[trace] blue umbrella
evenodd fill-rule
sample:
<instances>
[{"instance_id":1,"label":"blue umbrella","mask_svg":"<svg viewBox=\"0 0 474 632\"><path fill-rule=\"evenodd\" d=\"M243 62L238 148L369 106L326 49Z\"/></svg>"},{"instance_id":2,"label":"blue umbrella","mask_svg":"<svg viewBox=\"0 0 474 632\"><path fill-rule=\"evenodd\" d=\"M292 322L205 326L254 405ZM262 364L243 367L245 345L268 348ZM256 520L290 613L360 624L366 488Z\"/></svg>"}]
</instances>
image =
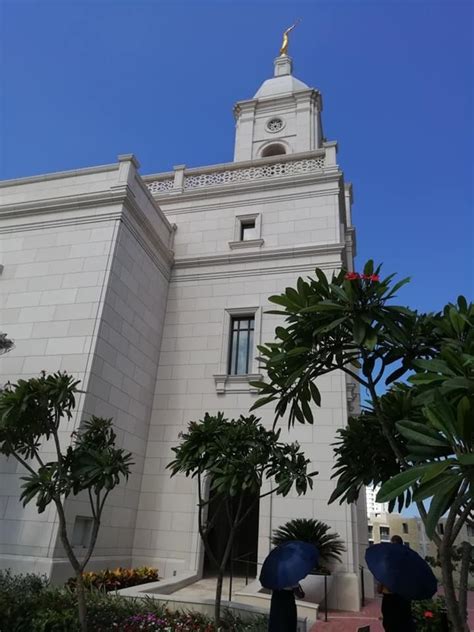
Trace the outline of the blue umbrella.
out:
<instances>
[{"instance_id":1,"label":"blue umbrella","mask_svg":"<svg viewBox=\"0 0 474 632\"><path fill-rule=\"evenodd\" d=\"M366 551L365 558L369 569L376 579L391 591L409 600L419 600L431 598L437 590L437 580L427 562L413 550L405 545L386 542L370 546Z\"/></svg>"},{"instance_id":2,"label":"blue umbrella","mask_svg":"<svg viewBox=\"0 0 474 632\"><path fill-rule=\"evenodd\" d=\"M260 583L266 588L274 590L281 590L295 585L317 566L319 559L319 550L312 544L301 541L289 541L278 546L270 552L263 564L260 576Z\"/></svg>"}]
</instances>

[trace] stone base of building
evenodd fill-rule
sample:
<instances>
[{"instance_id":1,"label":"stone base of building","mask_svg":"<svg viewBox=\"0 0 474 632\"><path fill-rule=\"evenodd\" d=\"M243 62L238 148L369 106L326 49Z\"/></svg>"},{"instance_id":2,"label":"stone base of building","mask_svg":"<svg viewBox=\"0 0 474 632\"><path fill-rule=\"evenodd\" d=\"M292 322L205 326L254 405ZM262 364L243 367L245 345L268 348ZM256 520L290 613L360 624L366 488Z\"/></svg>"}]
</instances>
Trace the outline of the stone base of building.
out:
<instances>
[{"instance_id":1,"label":"stone base of building","mask_svg":"<svg viewBox=\"0 0 474 632\"><path fill-rule=\"evenodd\" d=\"M355 573L336 573L332 575L333 582L328 595L328 608L334 610L353 611L355 612L360 610L361 599L360 592L360 581L359 576Z\"/></svg>"}]
</instances>

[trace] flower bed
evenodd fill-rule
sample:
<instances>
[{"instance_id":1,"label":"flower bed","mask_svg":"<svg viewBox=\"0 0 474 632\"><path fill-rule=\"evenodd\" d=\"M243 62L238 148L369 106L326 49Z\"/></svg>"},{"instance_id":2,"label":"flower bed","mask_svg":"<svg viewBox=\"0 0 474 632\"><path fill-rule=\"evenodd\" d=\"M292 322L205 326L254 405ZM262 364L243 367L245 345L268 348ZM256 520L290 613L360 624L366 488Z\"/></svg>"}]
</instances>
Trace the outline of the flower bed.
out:
<instances>
[{"instance_id":1,"label":"flower bed","mask_svg":"<svg viewBox=\"0 0 474 632\"><path fill-rule=\"evenodd\" d=\"M80 632L75 591L67 587L62 589L49 586L47 578L34 575L13 575L8 571L0 571L0 632ZM133 599L116 596L103 590L96 590L93 585L86 595L88 628L94 632L216 632L215 626L209 618L201 614L192 612L171 612L158 602L152 599ZM265 617L256 617L251 621L244 622L238 617L225 613L222 629L237 632L267 632L267 622Z\"/></svg>"},{"instance_id":2,"label":"flower bed","mask_svg":"<svg viewBox=\"0 0 474 632\"><path fill-rule=\"evenodd\" d=\"M89 572L83 573L84 586L89 589L93 588L106 591L117 590L134 586L159 581L158 569L144 566L133 569L128 569L120 567L114 570L107 569L96 572ZM76 581L75 577L68 579L67 586L72 589L75 589Z\"/></svg>"}]
</instances>

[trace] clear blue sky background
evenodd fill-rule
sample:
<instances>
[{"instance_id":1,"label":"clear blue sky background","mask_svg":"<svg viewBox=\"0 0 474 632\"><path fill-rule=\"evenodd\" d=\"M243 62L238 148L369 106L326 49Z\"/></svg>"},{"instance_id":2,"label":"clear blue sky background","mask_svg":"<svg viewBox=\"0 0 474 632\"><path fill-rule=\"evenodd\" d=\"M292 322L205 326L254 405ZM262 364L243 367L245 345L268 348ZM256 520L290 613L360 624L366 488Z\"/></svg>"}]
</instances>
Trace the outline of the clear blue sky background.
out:
<instances>
[{"instance_id":1,"label":"clear blue sky background","mask_svg":"<svg viewBox=\"0 0 474 632\"><path fill-rule=\"evenodd\" d=\"M473 3L455 1L294 1L262 0L143 2L139 0L51 1L0 0L2 61L1 144L0 178L11 178L114 162L118 153L136 153L144 174L167 170L180 163L193 166L232 161L234 126L231 107L236 100L251 97L262 81L270 76L283 29L297 17L303 18L290 44L297 77L323 91L325 136L340 142L339 161L355 191L354 221L358 231L358 266L369 257L384 263L384 270L414 277L412 284L404 290L400 301L423 310L433 310L462 293L473 296L473 90Z\"/></svg>"}]
</instances>

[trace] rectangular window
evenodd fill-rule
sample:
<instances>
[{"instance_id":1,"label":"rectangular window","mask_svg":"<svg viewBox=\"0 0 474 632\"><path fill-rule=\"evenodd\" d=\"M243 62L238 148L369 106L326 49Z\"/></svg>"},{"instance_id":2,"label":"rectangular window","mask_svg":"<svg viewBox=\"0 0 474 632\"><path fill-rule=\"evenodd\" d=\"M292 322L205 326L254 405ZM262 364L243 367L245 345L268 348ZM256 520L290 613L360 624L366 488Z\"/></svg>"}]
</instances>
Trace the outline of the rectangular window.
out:
<instances>
[{"instance_id":1,"label":"rectangular window","mask_svg":"<svg viewBox=\"0 0 474 632\"><path fill-rule=\"evenodd\" d=\"M474 526L470 525L467 525L467 534L469 538L473 538L474 536Z\"/></svg>"},{"instance_id":2,"label":"rectangular window","mask_svg":"<svg viewBox=\"0 0 474 632\"><path fill-rule=\"evenodd\" d=\"M251 372L253 349L253 343L255 319L253 315L251 316L233 316L231 320L230 345L229 364L229 375L244 375Z\"/></svg>"},{"instance_id":3,"label":"rectangular window","mask_svg":"<svg viewBox=\"0 0 474 632\"><path fill-rule=\"evenodd\" d=\"M409 533L408 524L406 523L402 523L402 529L404 534L408 534Z\"/></svg>"},{"instance_id":4,"label":"rectangular window","mask_svg":"<svg viewBox=\"0 0 474 632\"><path fill-rule=\"evenodd\" d=\"M257 237L256 232L256 223L255 219L242 219L240 223L240 241L246 241L258 238Z\"/></svg>"},{"instance_id":5,"label":"rectangular window","mask_svg":"<svg viewBox=\"0 0 474 632\"><path fill-rule=\"evenodd\" d=\"M443 523L439 523L438 526L438 530L441 535L445 534L444 533L444 527Z\"/></svg>"},{"instance_id":6,"label":"rectangular window","mask_svg":"<svg viewBox=\"0 0 474 632\"><path fill-rule=\"evenodd\" d=\"M390 538L390 528L388 527L380 526L380 540L383 541L388 541Z\"/></svg>"},{"instance_id":7,"label":"rectangular window","mask_svg":"<svg viewBox=\"0 0 474 632\"><path fill-rule=\"evenodd\" d=\"M87 547L89 544L92 529L93 521L91 517L76 516L73 529L72 540L72 545L75 547Z\"/></svg>"}]
</instances>

